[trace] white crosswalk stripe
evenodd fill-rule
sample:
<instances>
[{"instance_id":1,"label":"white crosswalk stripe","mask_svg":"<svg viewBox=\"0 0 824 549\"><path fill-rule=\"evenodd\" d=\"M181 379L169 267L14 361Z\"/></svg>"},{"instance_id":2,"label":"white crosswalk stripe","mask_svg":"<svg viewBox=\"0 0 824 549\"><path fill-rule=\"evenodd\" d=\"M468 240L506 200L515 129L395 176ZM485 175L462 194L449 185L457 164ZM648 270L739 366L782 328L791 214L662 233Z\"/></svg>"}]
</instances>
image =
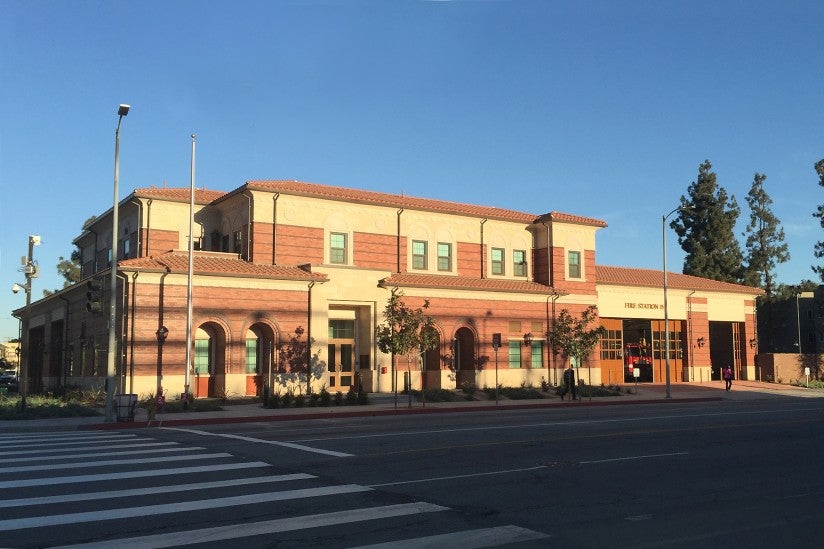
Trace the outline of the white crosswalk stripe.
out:
<instances>
[{"instance_id":1,"label":"white crosswalk stripe","mask_svg":"<svg viewBox=\"0 0 824 549\"><path fill-rule=\"evenodd\" d=\"M244 546L268 545L265 536L305 532L317 541L328 535L333 544L339 544L341 525L350 533L362 523L364 532L372 532L368 523L410 520L402 518L420 516L415 521L425 521L451 509L425 502L398 503L386 500L375 487L352 484L329 484L313 475L300 472L276 472L269 463L238 458L227 452L214 452L198 446L159 441L140 434L102 433L59 433L20 435L0 435L0 489L4 490L0 506L0 527L4 547L35 546L150 548L243 540ZM445 525L434 531L422 527L423 537L390 541L377 537L375 547L429 547L442 546L487 547L541 539L547 535L514 526L496 526L443 532Z\"/></svg>"}]
</instances>

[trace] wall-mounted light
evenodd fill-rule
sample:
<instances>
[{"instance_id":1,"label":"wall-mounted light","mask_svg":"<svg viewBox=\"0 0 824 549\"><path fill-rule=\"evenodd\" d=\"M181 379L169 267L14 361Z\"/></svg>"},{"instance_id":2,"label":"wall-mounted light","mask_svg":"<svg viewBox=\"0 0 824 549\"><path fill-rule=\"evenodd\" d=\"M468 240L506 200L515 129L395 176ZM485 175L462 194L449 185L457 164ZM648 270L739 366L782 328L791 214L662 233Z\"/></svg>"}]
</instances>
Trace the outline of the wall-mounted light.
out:
<instances>
[{"instance_id":1,"label":"wall-mounted light","mask_svg":"<svg viewBox=\"0 0 824 549\"><path fill-rule=\"evenodd\" d=\"M531 332L528 332L523 335L523 345L527 347L531 345L533 338L533 334L532 336Z\"/></svg>"},{"instance_id":2,"label":"wall-mounted light","mask_svg":"<svg viewBox=\"0 0 824 549\"><path fill-rule=\"evenodd\" d=\"M703 337L699 337L697 340L697 344L699 348L703 348L705 346L706 342L705 338Z\"/></svg>"},{"instance_id":3,"label":"wall-mounted light","mask_svg":"<svg viewBox=\"0 0 824 549\"><path fill-rule=\"evenodd\" d=\"M156 332L156 336L159 343L162 344L164 343L168 336L169 331L167 327L163 326L161 326Z\"/></svg>"},{"instance_id":4,"label":"wall-mounted light","mask_svg":"<svg viewBox=\"0 0 824 549\"><path fill-rule=\"evenodd\" d=\"M754 338L749 340L749 344L751 348L756 348L757 346L757 339Z\"/></svg>"}]
</instances>

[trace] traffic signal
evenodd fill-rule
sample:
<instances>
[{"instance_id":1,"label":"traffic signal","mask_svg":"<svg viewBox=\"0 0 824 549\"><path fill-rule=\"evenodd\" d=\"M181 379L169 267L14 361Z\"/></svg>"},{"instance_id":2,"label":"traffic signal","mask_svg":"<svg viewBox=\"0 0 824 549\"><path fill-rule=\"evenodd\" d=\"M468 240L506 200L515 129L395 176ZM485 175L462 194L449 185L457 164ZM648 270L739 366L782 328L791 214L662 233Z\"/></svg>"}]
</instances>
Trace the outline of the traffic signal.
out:
<instances>
[{"instance_id":1,"label":"traffic signal","mask_svg":"<svg viewBox=\"0 0 824 549\"><path fill-rule=\"evenodd\" d=\"M98 313L102 311L102 284L98 281L90 280L86 283L87 291L86 295L87 297L86 310L92 313Z\"/></svg>"}]
</instances>

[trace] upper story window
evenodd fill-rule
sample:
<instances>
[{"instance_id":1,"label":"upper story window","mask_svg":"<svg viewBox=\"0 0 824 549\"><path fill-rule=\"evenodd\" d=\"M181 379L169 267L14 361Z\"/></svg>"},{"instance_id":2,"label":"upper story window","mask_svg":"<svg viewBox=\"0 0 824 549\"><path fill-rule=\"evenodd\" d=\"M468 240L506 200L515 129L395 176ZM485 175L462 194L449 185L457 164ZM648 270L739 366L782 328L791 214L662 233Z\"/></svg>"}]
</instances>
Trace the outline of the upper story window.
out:
<instances>
[{"instance_id":1,"label":"upper story window","mask_svg":"<svg viewBox=\"0 0 824 549\"><path fill-rule=\"evenodd\" d=\"M504 258L505 250L502 248L491 248L491 273L494 275L504 275Z\"/></svg>"},{"instance_id":2,"label":"upper story window","mask_svg":"<svg viewBox=\"0 0 824 549\"><path fill-rule=\"evenodd\" d=\"M581 261L581 253L578 251L568 251L568 274L569 278L582 278Z\"/></svg>"},{"instance_id":3,"label":"upper story window","mask_svg":"<svg viewBox=\"0 0 824 549\"><path fill-rule=\"evenodd\" d=\"M233 253L242 254L242 232L239 230L233 232L233 250L232 248Z\"/></svg>"},{"instance_id":4,"label":"upper story window","mask_svg":"<svg viewBox=\"0 0 824 549\"><path fill-rule=\"evenodd\" d=\"M438 243L437 247L438 257L438 271L452 271L452 245L449 243Z\"/></svg>"},{"instance_id":5,"label":"upper story window","mask_svg":"<svg viewBox=\"0 0 824 549\"><path fill-rule=\"evenodd\" d=\"M427 269L427 250L428 246L426 241L412 240L412 269L424 270Z\"/></svg>"},{"instance_id":6,"label":"upper story window","mask_svg":"<svg viewBox=\"0 0 824 549\"><path fill-rule=\"evenodd\" d=\"M347 260L347 235L343 233L330 233L330 247L329 254L330 262L334 264L345 264Z\"/></svg>"},{"instance_id":7,"label":"upper story window","mask_svg":"<svg viewBox=\"0 0 824 549\"><path fill-rule=\"evenodd\" d=\"M527 276L527 272L526 253L524 250L513 250L513 274L520 277Z\"/></svg>"}]
</instances>

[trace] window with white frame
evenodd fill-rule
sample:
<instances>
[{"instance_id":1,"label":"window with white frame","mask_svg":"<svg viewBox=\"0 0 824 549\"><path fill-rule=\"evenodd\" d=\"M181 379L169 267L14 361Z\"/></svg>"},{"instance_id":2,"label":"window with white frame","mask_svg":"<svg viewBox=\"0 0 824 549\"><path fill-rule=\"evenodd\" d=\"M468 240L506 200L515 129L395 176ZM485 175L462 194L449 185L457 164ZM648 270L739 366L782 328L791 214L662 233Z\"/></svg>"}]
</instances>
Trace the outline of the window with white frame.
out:
<instances>
[{"instance_id":1,"label":"window with white frame","mask_svg":"<svg viewBox=\"0 0 824 549\"><path fill-rule=\"evenodd\" d=\"M437 250L438 256L437 258L439 271L452 271L452 245L449 243L437 243Z\"/></svg>"},{"instance_id":2,"label":"window with white frame","mask_svg":"<svg viewBox=\"0 0 824 549\"><path fill-rule=\"evenodd\" d=\"M491 255L490 259L491 263L491 273L494 275L505 275L504 266L504 258L505 250L502 248L496 248L492 247L491 250Z\"/></svg>"},{"instance_id":3,"label":"window with white frame","mask_svg":"<svg viewBox=\"0 0 824 549\"><path fill-rule=\"evenodd\" d=\"M427 270L427 251L428 247L426 241L416 240L412 240L412 268L418 270Z\"/></svg>"},{"instance_id":4,"label":"window with white frame","mask_svg":"<svg viewBox=\"0 0 824 549\"><path fill-rule=\"evenodd\" d=\"M527 272L526 253L524 250L513 250L513 274L520 277L527 276Z\"/></svg>"},{"instance_id":5,"label":"window with white frame","mask_svg":"<svg viewBox=\"0 0 824 549\"><path fill-rule=\"evenodd\" d=\"M347 261L347 235L343 233L330 233L330 246L329 255L330 263L337 264L345 264Z\"/></svg>"},{"instance_id":6,"label":"window with white frame","mask_svg":"<svg viewBox=\"0 0 824 549\"><path fill-rule=\"evenodd\" d=\"M577 251L568 251L568 274L569 278L582 278L581 263L581 252Z\"/></svg>"}]
</instances>

